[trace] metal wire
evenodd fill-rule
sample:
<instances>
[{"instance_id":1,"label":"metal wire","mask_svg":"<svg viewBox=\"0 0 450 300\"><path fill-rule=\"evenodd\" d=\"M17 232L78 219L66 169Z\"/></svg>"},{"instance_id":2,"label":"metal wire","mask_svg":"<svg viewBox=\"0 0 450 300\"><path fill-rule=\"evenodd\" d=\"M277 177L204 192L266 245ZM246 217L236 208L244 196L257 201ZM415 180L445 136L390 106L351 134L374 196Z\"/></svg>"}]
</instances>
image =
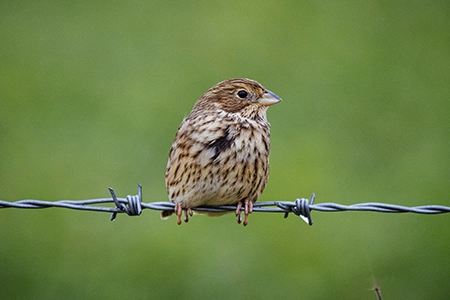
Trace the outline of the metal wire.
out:
<instances>
[{"instance_id":1,"label":"metal wire","mask_svg":"<svg viewBox=\"0 0 450 300\"><path fill-rule=\"evenodd\" d=\"M333 203L328 203L314 204L315 195L313 193L310 200L303 198L297 199L293 202L280 201L268 202L255 202L253 208L253 212L263 212L284 213L285 219L291 213L301 217L307 224L312 225L311 210L326 212L359 211L368 211L388 213L406 213L433 214L450 213L450 207L438 205L428 205L424 206L408 207L390 204L372 202L349 205L344 205ZM104 198L84 200L62 200L53 202L49 201L31 200L23 200L11 202L0 200L0 208L40 209L54 207L82 210L104 212L112 213L111 220L115 219L118 213L125 213L131 216L140 215L143 208L164 211L174 211L174 204L170 202L160 202L142 203L142 187L138 184L138 194L134 196L128 196L125 198L117 198L112 188L108 188L111 194L111 198ZM236 211L236 206L231 205L229 206L204 206L193 208L193 210L207 212L221 212ZM109 207L95 206L97 204L114 203L116 207Z\"/></svg>"}]
</instances>

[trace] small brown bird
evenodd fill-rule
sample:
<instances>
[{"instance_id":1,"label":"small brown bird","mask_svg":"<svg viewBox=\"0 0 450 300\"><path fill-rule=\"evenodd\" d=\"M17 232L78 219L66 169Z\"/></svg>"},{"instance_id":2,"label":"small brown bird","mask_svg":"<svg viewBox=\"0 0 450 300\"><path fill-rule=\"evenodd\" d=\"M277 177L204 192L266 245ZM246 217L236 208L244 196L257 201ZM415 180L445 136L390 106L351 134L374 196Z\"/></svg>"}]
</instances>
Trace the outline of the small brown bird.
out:
<instances>
[{"instance_id":1,"label":"small brown bird","mask_svg":"<svg viewBox=\"0 0 450 300\"><path fill-rule=\"evenodd\" d=\"M266 111L268 107L281 101L279 97L254 80L238 78L221 82L211 88L201 97L196 102L191 112L183 121L179 127L170 151L165 177L166 188L170 199L175 205L175 213L178 217L177 223L181 224L182 214L184 210L184 221L188 222L188 215L192 216L192 209L198 206L209 205L237 205L236 212L238 223L242 222L241 210L244 206L244 226L248 224L248 216L252 211L253 204L259 197L265 188L269 174L270 126L266 117ZM174 212L162 211L162 218L166 217Z\"/></svg>"}]
</instances>

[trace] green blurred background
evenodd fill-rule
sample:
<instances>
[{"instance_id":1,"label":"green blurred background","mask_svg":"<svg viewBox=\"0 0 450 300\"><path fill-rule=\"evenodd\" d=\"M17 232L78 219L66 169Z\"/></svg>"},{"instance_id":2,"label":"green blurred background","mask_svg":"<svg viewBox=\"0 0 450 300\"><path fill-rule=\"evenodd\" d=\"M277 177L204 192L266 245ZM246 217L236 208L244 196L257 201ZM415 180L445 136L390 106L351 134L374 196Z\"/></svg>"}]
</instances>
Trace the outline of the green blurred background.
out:
<instances>
[{"instance_id":1,"label":"green blurred background","mask_svg":"<svg viewBox=\"0 0 450 300\"><path fill-rule=\"evenodd\" d=\"M283 98L283 102L269 109L268 116L272 126L271 177L260 201L293 200L316 193L316 202L357 203L375 201L410 206L432 204L450 205L450 5L448 1L220 1L43 1L1 1L0 11L0 199L14 201L22 199L59 200L109 197L107 187L112 186L120 197L136 193L136 183L143 184L144 202L167 201L163 178L168 152L179 123L190 111L196 99L217 82L234 77L253 78ZM450 292L450 215L387 214L364 212L328 213L313 212L314 225L310 227L294 215L284 220L281 214L252 214L248 227L237 226L233 214L215 218L195 215L189 223L177 226L174 217L162 222L157 211L145 210L139 218L120 215L111 223L108 214L52 208L43 210L4 209L0 211L0 293L2 299L208 299L377 299L372 287L379 286L385 299L447 299Z\"/></svg>"}]
</instances>

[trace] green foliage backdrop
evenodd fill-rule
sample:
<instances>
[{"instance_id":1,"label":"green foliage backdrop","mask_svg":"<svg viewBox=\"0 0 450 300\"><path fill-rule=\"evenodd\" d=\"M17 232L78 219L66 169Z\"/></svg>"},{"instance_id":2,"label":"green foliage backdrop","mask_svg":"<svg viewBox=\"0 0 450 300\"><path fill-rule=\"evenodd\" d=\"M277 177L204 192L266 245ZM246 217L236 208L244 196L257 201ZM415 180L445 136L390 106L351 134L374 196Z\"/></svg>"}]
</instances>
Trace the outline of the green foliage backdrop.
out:
<instances>
[{"instance_id":1,"label":"green foliage backdrop","mask_svg":"<svg viewBox=\"0 0 450 300\"><path fill-rule=\"evenodd\" d=\"M163 179L168 151L179 123L188 114L196 99L216 82L237 76L255 79L283 98L283 102L270 108L268 114L272 127L271 177L260 201L290 200L316 193L318 202L356 203L374 201L410 206L430 204L450 205L450 10L449 1L221 1L1 1L0 12L0 200L38 199L45 200L107 198L109 185L121 196L135 193L137 182L144 186L144 202L167 201ZM0 293L4 299L209 299L376 299L373 286L380 286L385 299L447 299L450 292L450 215L398 215L363 212L313 213L314 226L309 227L298 218L271 214L253 214L247 227L238 226L231 214L216 218L195 215L189 223L177 226L174 219L160 221L158 212L146 211L139 217L120 216L112 223L107 214L56 209L36 210L4 209L0 211Z\"/></svg>"}]
</instances>

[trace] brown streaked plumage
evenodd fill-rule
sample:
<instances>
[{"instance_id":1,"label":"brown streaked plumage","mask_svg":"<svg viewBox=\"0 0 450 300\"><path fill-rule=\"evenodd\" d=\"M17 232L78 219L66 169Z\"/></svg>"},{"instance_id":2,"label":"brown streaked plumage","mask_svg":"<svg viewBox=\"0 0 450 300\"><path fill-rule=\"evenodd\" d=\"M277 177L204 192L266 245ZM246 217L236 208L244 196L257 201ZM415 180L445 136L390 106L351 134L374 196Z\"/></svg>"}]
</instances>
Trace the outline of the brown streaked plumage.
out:
<instances>
[{"instance_id":1,"label":"brown streaked plumage","mask_svg":"<svg viewBox=\"0 0 450 300\"><path fill-rule=\"evenodd\" d=\"M236 214L238 218L238 223L242 223L241 209L244 205L244 225L248 224L248 216L252 211L253 204L259 197L265 188L269 173L270 133L270 125L267 120L266 113L268 106L278 103L281 99L254 80L242 78L237 78L221 82L211 88L201 97L196 102L191 112L181 123L170 151L165 177L166 186L170 200L175 204L175 212L178 217L177 223L181 224L182 213L184 210L184 221L188 222L188 214L192 216L192 209L198 206L209 205L237 205ZM163 211L162 216L167 217L171 212Z\"/></svg>"}]
</instances>

